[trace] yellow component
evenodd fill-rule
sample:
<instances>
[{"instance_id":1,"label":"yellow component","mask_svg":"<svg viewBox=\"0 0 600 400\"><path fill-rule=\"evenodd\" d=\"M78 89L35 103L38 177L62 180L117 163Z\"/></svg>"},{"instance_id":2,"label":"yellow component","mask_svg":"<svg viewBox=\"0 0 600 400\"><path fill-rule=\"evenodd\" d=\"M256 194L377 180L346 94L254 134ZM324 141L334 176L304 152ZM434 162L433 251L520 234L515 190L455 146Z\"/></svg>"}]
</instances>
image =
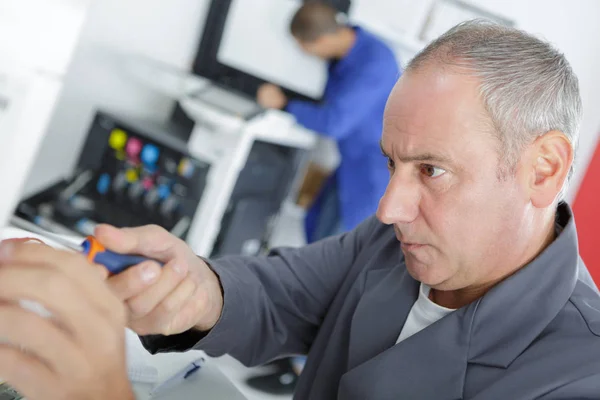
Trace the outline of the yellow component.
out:
<instances>
[{"instance_id":1,"label":"yellow component","mask_svg":"<svg viewBox=\"0 0 600 400\"><path fill-rule=\"evenodd\" d=\"M115 152L115 156L118 160L122 161L126 159L126 155L124 151L120 150L118 150Z\"/></svg>"},{"instance_id":2,"label":"yellow component","mask_svg":"<svg viewBox=\"0 0 600 400\"><path fill-rule=\"evenodd\" d=\"M180 162L178 167L178 171L179 175L184 176L186 171L188 167L189 161L187 158L183 158Z\"/></svg>"},{"instance_id":3,"label":"yellow component","mask_svg":"<svg viewBox=\"0 0 600 400\"><path fill-rule=\"evenodd\" d=\"M136 170L131 169L126 172L126 180L130 183L136 182L138 180L139 176Z\"/></svg>"},{"instance_id":4,"label":"yellow component","mask_svg":"<svg viewBox=\"0 0 600 400\"><path fill-rule=\"evenodd\" d=\"M126 132L120 129L114 129L111 133L109 139L109 143L110 147L116 150L121 150L124 148L128 138Z\"/></svg>"},{"instance_id":5,"label":"yellow component","mask_svg":"<svg viewBox=\"0 0 600 400\"><path fill-rule=\"evenodd\" d=\"M194 166L191 160L187 158L183 158L180 162L178 168L178 172L180 176L182 176L186 178L190 178L193 174L194 170Z\"/></svg>"}]
</instances>

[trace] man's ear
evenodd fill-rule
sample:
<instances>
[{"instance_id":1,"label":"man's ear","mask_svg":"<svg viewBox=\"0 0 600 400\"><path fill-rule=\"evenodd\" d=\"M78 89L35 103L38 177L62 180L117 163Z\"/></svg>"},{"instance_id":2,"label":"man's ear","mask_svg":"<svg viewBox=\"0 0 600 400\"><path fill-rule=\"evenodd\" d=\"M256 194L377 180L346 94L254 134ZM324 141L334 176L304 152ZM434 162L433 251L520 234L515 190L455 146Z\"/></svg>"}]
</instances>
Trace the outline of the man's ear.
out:
<instances>
[{"instance_id":1,"label":"man's ear","mask_svg":"<svg viewBox=\"0 0 600 400\"><path fill-rule=\"evenodd\" d=\"M546 208L553 204L564 185L573 162L574 152L572 144L565 134L559 131L550 131L536 139L532 145L531 158L531 174L529 182L530 196L533 205L538 208Z\"/></svg>"}]
</instances>

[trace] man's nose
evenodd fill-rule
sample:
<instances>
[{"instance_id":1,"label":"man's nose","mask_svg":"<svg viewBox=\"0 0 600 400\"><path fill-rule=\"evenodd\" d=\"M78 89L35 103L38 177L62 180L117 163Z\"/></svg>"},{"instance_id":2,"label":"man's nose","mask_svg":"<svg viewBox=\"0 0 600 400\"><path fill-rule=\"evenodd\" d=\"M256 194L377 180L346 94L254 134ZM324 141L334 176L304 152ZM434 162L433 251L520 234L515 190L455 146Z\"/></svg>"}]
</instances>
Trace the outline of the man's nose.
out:
<instances>
[{"instance_id":1,"label":"man's nose","mask_svg":"<svg viewBox=\"0 0 600 400\"><path fill-rule=\"evenodd\" d=\"M402 223L410 223L416 219L419 211L420 196L420 192L417 184L409 182L399 177L392 177L383 196L380 200L377 212L377 218L383 223L388 225Z\"/></svg>"}]
</instances>

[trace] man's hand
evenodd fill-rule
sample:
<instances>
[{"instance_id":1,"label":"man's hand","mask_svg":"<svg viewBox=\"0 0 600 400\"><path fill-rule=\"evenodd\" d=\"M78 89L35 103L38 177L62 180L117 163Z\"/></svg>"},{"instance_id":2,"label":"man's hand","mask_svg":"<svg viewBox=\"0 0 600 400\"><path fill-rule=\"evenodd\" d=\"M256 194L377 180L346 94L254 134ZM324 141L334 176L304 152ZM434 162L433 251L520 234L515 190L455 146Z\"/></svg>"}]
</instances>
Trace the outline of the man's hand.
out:
<instances>
[{"instance_id":1,"label":"man's hand","mask_svg":"<svg viewBox=\"0 0 600 400\"><path fill-rule=\"evenodd\" d=\"M108 284L122 301L126 303L129 313L129 327L141 335L156 334L171 335L183 332L193 328L205 331L212 329L220 317L223 305L223 297L219 280L215 273L181 240L173 236L160 227L150 226L135 228L118 229L103 224L96 229L95 236L106 248L121 253L141 255L165 263L163 268L151 261L140 264L108 279Z\"/></svg>"},{"instance_id":2,"label":"man's hand","mask_svg":"<svg viewBox=\"0 0 600 400\"><path fill-rule=\"evenodd\" d=\"M262 107L269 108L278 109L282 109L287 105L288 100L282 89L275 85L266 83L260 86L257 92L257 101Z\"/></svg>"},{"instance_id":3,"label":"man's hand","mask_svg":"<svg viewBox=\"0 0 600 400\"><path fill-rule=\"evenodd\" d=\"M0 376L30 400L97 399L134 400L126 371L124 332L126 319L124 307L105 284L106 272L98 266L91 264L81 255L59 251L40 244L3 243L0 248ZM52 314L49 318L23 308L18 303L24 300L32 301L40 304Z\"/></svg>"}]
</instances>

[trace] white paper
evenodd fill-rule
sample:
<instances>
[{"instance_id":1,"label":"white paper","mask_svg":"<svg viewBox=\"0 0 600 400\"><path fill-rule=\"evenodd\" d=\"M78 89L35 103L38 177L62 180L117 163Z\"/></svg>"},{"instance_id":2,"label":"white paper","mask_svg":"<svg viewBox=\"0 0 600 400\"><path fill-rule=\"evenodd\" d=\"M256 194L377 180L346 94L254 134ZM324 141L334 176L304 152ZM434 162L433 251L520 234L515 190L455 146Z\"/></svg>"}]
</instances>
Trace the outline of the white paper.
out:
<instances>
[{"instance_id":1,"label":"white paper","mask_svg":"<svg viewBox=\"0 0 600 400\"><path fill-rule=\"evenodd\" d=\"M320 98L324 92L327 76L327 66L325 62L304 53L289 32L289 26L294 13L302 2L291 0L232 0L217 57L218 62L313 98Z\"/></svg>"},{"instance_id":2,"label":"white paper","mask_svg":"<svg viewBox=\"0 0 600 400\"><path fill-rule=\"evenodd\" d=\"M158 386L168 381L179 373L187 368L194 362L202 358L203 353L193 350L183 353L164 353L152 355L143 347L137 335L132 330L126 329L126 347L128 375L131 381L135 382L152 384L152 389L157 389Z\"/></svg>"}]
</instances>

